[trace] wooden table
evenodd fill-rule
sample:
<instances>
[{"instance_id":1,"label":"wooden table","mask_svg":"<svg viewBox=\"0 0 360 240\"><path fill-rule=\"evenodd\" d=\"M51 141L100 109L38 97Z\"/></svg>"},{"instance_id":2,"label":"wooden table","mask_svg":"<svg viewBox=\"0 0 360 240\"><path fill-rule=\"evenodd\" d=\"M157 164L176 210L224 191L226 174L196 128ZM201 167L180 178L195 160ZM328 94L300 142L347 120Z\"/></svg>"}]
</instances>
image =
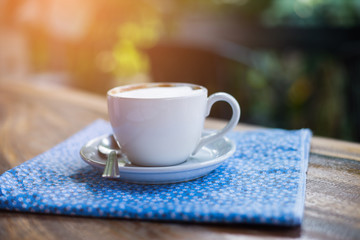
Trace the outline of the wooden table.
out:
<instances>
[{"instance_id":1,"label":"wooden table","mask_svg":"<svg viewBox=\"0 0 360 240\"><path fill-rule=\"evenodd\" d=\"M274 238L331 239L360 239L360 144L315 137L312 140L310 162L308 171L304 222L301 227L287 228L241 225L228 226L224 225L185 224L136 221L117 219L101 219L11 212L0 211L0 239L126 239L238 239L249 238L253 239ZM107 119L106 99L102 97L75 90L45 86L39 86L23 83L6 83L0 83L0 174L32 158L59 143L96 119L101 118ZM206 127L211 128L217 128L225 123L215 120L207 120ZM255 128L240 124L236 129L241 130Z\"/></svg>"}]
</instances>

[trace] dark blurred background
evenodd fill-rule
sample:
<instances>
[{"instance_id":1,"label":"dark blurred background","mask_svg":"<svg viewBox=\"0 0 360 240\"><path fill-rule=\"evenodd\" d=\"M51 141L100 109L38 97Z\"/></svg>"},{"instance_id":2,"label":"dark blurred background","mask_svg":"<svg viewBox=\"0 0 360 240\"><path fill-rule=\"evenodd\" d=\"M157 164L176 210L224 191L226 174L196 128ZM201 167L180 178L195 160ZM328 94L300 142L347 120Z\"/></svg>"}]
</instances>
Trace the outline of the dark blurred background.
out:
<instances>
[{"instance_id":1,"label":"dark blurred background","mask_svg":"<svg viewBox=\"0 0 360 240\"><path fill-rule=\"evenodd\" d=\"M265 126L291 129L308 127L317 135L360 142L360 0L264 0L260 1L240 0L109 0L105 1L87 0L0 0L0 81L31 81L38 84L75 87L103 95L112 86L149 81L190 82L204 85L212 92L225 91L235 96L242 107L241 122ZM228 106L218 103L212 113L213 117L228 118L230 114Z\"/></svg>"}]
</instances>

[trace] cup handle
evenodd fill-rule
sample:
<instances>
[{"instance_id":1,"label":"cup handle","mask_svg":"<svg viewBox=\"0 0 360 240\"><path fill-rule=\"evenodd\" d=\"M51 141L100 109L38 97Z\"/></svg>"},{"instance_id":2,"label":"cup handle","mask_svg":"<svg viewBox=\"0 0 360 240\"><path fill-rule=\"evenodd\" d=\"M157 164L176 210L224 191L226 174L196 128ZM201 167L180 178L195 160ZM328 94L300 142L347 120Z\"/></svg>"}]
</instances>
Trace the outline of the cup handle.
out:
<instances>
[{"instance_id":1,"label":"cup handle","mask_svg":"<svg viewBox=\"0 0 360 240\"><path fill-rule=\"evenodd\" d=\"M237 101L234 97L229 94L221 92L213 94L208 98L207 104L206 113L205 117L208 117L213 104L218 101L224 101L231 105L232 111L232 116L230 120L226 126L224 128L217 131L209 135L205 136L201 138L199 143L193 152L192 155L194 155L205 145L223 136L228 132L232 130L238 123L240 117L241 111L240 107Z\"/></svg>"}]
</instances>

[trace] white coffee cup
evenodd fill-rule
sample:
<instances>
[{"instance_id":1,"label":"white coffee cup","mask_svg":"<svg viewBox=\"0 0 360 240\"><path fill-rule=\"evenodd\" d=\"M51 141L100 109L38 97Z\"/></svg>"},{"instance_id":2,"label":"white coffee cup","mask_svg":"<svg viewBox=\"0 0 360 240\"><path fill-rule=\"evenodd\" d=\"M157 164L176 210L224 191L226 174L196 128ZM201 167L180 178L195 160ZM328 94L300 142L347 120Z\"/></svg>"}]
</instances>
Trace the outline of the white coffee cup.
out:
<instances>
[{"instance_id":1,"label":"white coffee cup","mask_svg":"<svg viewBox=\"0 0 360 240\"><path fill-rule=\"evenodd\" d=\"M179 164L183 162L190 156L195 154L205 145L221 137L234 128L238 123L240 116L240 107L236 99L226 93L216 93L207 98L207 88L198 85L183 83L144 83L146 84L127 85L114 88L108 91L107 95L109 119L112 127L114 136L122 150L133 164L143 166L167 166ZM209 115L212 105L218 101L224 101L230 104L233 112L230 120L226 126L210 135L202 137L205 118Z\"/></svg>"}]
</instances>

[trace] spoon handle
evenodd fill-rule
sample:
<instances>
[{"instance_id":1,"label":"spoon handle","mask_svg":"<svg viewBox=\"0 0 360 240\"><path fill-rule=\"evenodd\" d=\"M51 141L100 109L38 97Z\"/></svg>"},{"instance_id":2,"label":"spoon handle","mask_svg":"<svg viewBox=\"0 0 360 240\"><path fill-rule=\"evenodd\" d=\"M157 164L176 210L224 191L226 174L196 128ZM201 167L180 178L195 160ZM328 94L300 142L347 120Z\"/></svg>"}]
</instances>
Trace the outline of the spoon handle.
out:
<instances>
[{"instance_id":1,"label":"spoon handle","mask_svg":"<svg viewBox=\"0 0 360 240\"><path fill-rule=\"evenodd\" d=\"M119 178L120 176L119 171L118 160L117 155L115 151L111 151L107 159L106 164L102 177L107 178Z\"/></svg>"}]
</instances>

